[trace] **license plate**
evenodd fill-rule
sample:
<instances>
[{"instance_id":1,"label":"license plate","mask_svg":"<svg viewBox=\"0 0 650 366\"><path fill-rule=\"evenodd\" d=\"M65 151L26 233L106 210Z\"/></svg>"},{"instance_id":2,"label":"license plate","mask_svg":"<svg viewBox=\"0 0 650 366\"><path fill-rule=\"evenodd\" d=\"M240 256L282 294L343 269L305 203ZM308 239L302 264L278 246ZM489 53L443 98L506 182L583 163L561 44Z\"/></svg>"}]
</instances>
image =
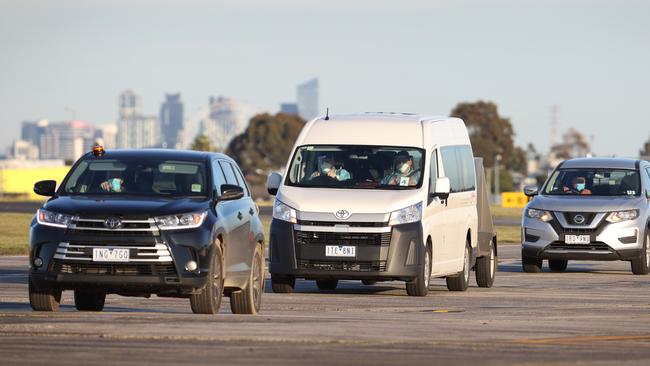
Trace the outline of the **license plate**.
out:
<instances>
[{"instance_id":1,"label":"license plate","mask_svg":"<svg viewBox=\"0 0 650 366\"><path fill-rule=\"evenodd\" d=\"M590 244L590 235L565 235L565 243L568 244Z\"/></svg>"},{"instance_id":2,"label":"license plate","mask_svg":"<svg viewBox=\"0 0 650 366\"><path fill-rule=\"evenodd\" d=\"M129 249L93 248L93 261L98 262L128 262L130 258L130 254Z\"/></svg>"},{"instance_id":3,"label":"license plate","mask_svg":"<svg viewBox=\"0 0 650 366\"><path fill-rule=\"evenodd\" d=\"M356 246L328 245L326 247L326 256L331 257L356 257Z\"/></svg>"}]
</instances>

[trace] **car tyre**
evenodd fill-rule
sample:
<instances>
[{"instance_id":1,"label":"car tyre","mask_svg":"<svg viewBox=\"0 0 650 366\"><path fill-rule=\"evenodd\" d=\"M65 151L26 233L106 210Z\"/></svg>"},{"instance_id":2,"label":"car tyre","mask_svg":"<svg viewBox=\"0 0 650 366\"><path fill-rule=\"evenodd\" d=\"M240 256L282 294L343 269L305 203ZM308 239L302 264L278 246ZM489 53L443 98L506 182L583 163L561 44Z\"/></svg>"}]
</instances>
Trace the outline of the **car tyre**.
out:
<instances>
[{"instance_id":1,"label":"car tyre","mask_svg":"<svg viewBox=\"0 0 650 366\"><path fill-rule=\"evenodd\" d=\"M540 258L526 257L522 255L522 268L524 272L529 273L538 273L542 272L542 264L543 260Z\"/></svg>"},{"instance_id":2,"label":"car tyre","mask_svg":"<svg viewBox=\"0 0 650 366\"><path fill-rule=\"evenodd\" d=\"M568 264L568 260L555 260L549 259L548 262L549 268L554 272L562 272L566 270Z\"/></svg>"},{"instance_id":3,"label":"car tyre","mask_svg":"<svg viewBox=\"0 0 650 366\"><path fill-rule=\"evenodd\" d=\"M338 280L334 279L323 279L321 280L316 280L317 287L321 290L334 290L336 289L338 284Z\"/></svg>"},{"instance_id":4,"label":"car tyre","mask_svg":"<svg viewBox=\"0 0 650 366\"><path fill-rule=\"evenodd\" d=\"M271 274L271 279L272 289L274 293L293 293L295 286L295 277L291 276L287 276L278 274Z\"/></svg>"},{"instance_id":5,"label":"car tyre","mask_svg":"<svg viewBox=\"0 0 650 366\"><path fill-rule=\"evenodd\" d=\"M432 265L432 248L430 244L428 244L424 252L424 258L423 263L422 270L414 280L406 283L406 291L408 296L417 296L422 297L427 295L429 288Z\"/></svg>"},{"instance_id":6,"label":"car tyre","mask_svg":"<svg viewBox=\"0 0 650 366\"><path fill-rule=\"evenodd\" d=\"M221 249L217 244L214 250L214 255L212 256L211 263L206 286L197 294L192 294L190 298L190 303L193 313L198 314L218 314L223 295L223 286L224 282L223 269L223 257Z\"/></svg>"},{"instance_id":7,"label":"car tyre","mask_svg":"<svg viewBox=\"0 0 650 366\"><path fill-rule=\"evenodd\" d=\"M255 254L254 252L248 283L244 289L230 293L230 302L232 314L257 314L261 308L262 296L264 292L265 284L265 263L263 253L262 245L258 244L255 249Z\"/></svg>"},{"instance_id":8,"label":"car tyre","mask_svg":"<svg viewBox=\"0 0 650 366\"><path fill-rule=\"evenodd\" d=\"M449 291L466 291L468 287L470 280L470 257L471 255L469 242L466 243L464 254L464 264L463 268L457 275L450 277L446 277L447 287Z\"/></svg>"},{"instance_id":9,"label":"car tyre","mask_svg":"<svg viewBox=\"0 0 650 366\"><path fill-rule=\"evenodd\" d=\"M363 280L361 281L363 285L370 286L374 285L378 282L375 280Z\"/></svg>"},{"instance_id":10,"label":"car tyre","mask_svg":"<svg viewBox=\"0 0 650 366\"><path fill-rule=\"evenodd\" d=\"M106 292L89 289L75 289L74 292L74 298L75 306L78 311L96 311L98 312L103 310L105 304Z\"/></svg>"},{"instance_id":11,"label":"car tyre","mask_svg":"<svg viewBox=\"0 0 650 366\"><path fill-rule=\"evenodd\" d=\"M58 311L60 306L62 290L42 289L36 288L30 278L28 285L29 299L31 307L35 311L47 311L51 312Z\"/></svg>"},{"instance_id":12,"label":"car tyre","mask_svg":"<svg viewBox=\"0 0 650 366\"><path fill-rule=\"evenodd\" d=\"M495 276L498 269L498 259L496 253L496 249L492 240L491 240L489 244L489 255L477 258L475 269L476 279L477 284L479 287L488 288L492 287L494 282Z\"/></svg>"},{"instance_id":13,"label":"car tyre","mask_svg":"<svg viewBox=\"0 0 650 366\"><path fill-rule=\"evenodd\" d=\"M631 269L634 275L647 275L650 271L650 232L646 231L646 233L641 255L640 257L631 261Z\"/></svg>"}]
</instances>

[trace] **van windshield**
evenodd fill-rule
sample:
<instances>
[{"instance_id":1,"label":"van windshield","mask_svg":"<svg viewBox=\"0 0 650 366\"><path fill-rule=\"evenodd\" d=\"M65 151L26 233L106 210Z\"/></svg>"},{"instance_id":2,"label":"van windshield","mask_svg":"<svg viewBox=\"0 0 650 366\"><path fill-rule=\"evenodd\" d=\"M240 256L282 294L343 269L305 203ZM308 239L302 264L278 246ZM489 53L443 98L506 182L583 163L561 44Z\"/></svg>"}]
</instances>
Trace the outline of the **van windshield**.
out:
<instances>
[{"instance_id":1,"label":"van windshield","mask_svg":"<svg viewBox=\"0 0 650 366\"><path fill-rule=\"evenodd\" d=\"M146 159L92 159L80 161L68 175L63 186L61 195L127 195L150 196L207 196L207 179L204 164L199 162Z\"/></svg>"},{"instance_id":2,"label":"van windshield","mask_svg":"<svg viewBox=\"0 0 650 366\"><path fill-rule=\"evenodd\" d=\"M291 186L331 188L386 189L411 189L421 187L423 174L423 149L408 147L362 146L340 145L336 146L310 145L299 147L296 151L291 162L286 184Z\"/></svg>"},{"instance_id":3,"label":"van windshield","mask_svg":"<svg viewBox=\"0 0 650 366\"><path fill-rule=\"evenodd\" d=\"M569 168L556 170L549 179L544 189L544 193L548 195L582 195L605 196L640 196L640 179L639 174L636 170L618 169L596 169L590 168L568 169Z\"/></svg>"}]
</instances>

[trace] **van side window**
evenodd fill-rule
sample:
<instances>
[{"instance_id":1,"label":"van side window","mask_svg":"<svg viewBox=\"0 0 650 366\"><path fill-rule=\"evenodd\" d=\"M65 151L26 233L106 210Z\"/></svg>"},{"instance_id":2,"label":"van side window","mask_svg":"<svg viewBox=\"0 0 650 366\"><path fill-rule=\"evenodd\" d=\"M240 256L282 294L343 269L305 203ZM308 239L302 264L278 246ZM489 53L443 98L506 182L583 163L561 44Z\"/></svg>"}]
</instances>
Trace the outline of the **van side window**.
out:
<instances>
[{"instance_id":1,"label":"van side window","mask_svg":"<svg viewBox=\"0 0 650 366\"><path fill-rule=\"evenodd\" d=\"M227 185L228 184L235 185L239 185L237 181L237 179L234 173L232 168L228 162L224 161L219 161L219 165L220 165L225 176Z\"/></svg>"},{"instance_id":2,"label":"van side window","mask_svg":"<svg viewBox=\"0 0 650 366\"><path fill-rule=\"evenodd\" d=\"M451 193L470 191L475 190L476 186L475 170L472 150L470 145L459 145L455 146L448 146L440 148L446 177L450 179L450 189Z\"/></svg>"},{"instance_id":3,"label":"van side window","mask_svg":"<svg viewBox=\"0 0 650 366\"><path fill-rule=\"evenodd\" d=\"M437 149L431 153L430 168L430 176L429 189L429 193L434 193L435 191L436 184L436 180L438 176L437 155Z\"/></svg>"},{"instance_id":4,"label":"van side window","mask_svg":"<svg viewBox=\"0 0 650 366\"><path fill-rule=\"evenodd\" d=\"M220 166L217 161L213 161L212 164L212 173L213 175L214 187L217 191L220 196L221 193L220 188L222 184L225 184L226 182L223 172Z\"/></svg>"}]
</instances>

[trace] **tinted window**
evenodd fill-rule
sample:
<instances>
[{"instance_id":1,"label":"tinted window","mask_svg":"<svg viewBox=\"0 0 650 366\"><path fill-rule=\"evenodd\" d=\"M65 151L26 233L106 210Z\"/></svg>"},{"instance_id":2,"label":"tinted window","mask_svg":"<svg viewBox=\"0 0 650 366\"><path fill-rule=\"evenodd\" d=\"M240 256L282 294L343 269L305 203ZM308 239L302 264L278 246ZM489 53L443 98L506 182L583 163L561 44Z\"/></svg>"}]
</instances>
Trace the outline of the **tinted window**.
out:
<instances>
[{"instance_id":1,"label":"tinted window","mask_svg":"<svg viewBox=\"0 0 650 366\"><path fill-rule=\"evenodd\" d=\"M459 146L450 146L442 147L441 151L445 175L450 181L450 189L451 193L470 191L475 189L475 175L473 155L470 145L461 145Z\"/></svg>"},{"instance_id":2,"label":"tinted window","mask_svg":"<svg viewBox=\"0 0 650 366\"><path fill-rule=\"evenodd\" d=\"M219 163L225 175L227 185L228 184L235 185L239 185L239 184L232 168L228 162L223 161L219 161Z\"/></svg>"},{"instance_id":3,"label":"tinted window","mask_svg":"<svg viewBox=\"0 0 650 366\"><path fill-rule=\"evenodd\" d=\"M226 182L223 172L219 164L215 161L214 161L212 165L213 169L213 178L215 187L217 190L220 195L221 193L220 188L222 184L225 184Z\"/></svg>"},{"instance_id":4,"label":"tinted window","mask_svg":"<svg viewBox=\"0 0 650 366\"><path fill-rule=\"evenodd\" d=\"M429 190L430 194L435 192L435 188L436 180L438 176L437 159L437 150L434 150L431 155L430 166L430 186Z\"/></svg>"},{"instance_id":5,"label":"tinted window","mask_svg":"<svg viewBox=\"0 0 650 366\"><path fill-rule=\"evenodd\" d=\"M650 168L646 168L646 172L648 176L649 179L650 177Z\"/></svg>"},{"instance_id":6,"label":"tinted window","mask_svg":"<svg viewBox=\"0 0 650 366\"><path fill-rule=\"evenodd\" d=\"M232 168L238 180L240 186L244 191L246 196L250 195L247 185L244 178L243 179L243 175L239 169L239 168L232 164Z\"/></svg>"}]
</instances>

